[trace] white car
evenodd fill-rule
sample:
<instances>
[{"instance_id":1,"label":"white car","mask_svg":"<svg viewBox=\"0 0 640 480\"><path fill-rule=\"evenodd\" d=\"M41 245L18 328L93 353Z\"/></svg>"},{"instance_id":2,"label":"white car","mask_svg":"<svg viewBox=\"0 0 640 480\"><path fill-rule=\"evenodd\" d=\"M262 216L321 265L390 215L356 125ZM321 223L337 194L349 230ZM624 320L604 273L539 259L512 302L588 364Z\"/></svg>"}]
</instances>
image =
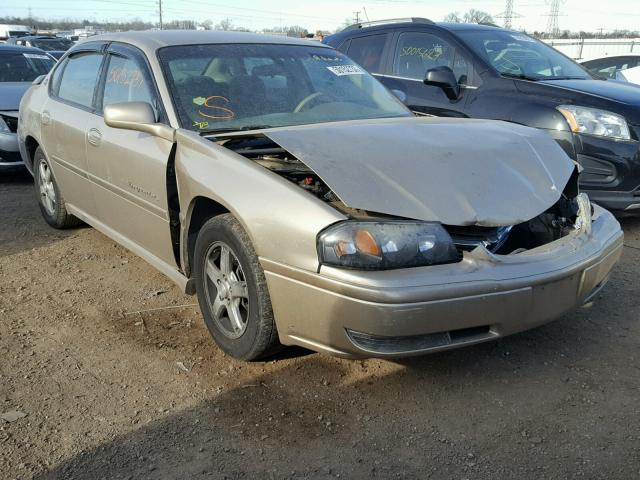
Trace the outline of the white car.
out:
<instances>
[{"instance_id":1,"label":"white car","mask_svg":"<svg viewBox=\"0 0 640 480\"><path fill-rule=\"evenodd\" d=\"M605 57L587 60L580 63L592 74L597 77L628 82L638 84L640 84L640 53L628 53L626 54L609 56Z\"/></svg>"}]
</instances>

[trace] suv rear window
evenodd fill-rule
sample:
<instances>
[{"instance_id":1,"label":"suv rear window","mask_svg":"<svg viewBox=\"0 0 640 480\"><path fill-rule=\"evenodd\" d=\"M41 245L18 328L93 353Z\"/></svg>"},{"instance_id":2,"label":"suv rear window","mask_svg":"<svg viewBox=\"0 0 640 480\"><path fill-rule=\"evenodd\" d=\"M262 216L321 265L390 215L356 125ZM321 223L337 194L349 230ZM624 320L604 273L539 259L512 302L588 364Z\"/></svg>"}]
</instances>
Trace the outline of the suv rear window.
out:
<instances>
[{"instance_id":1,"label":"suv rear window","mask_svg":"<svg viewBox=\"0 0 640 480\"><path fill-rule=\"evenodd\" d=\"M386 41L387 34L379 34L352 38L347 53L347 55L366 70L373 73L381 73L384 46Z\"/></svg>"}]
</instances>

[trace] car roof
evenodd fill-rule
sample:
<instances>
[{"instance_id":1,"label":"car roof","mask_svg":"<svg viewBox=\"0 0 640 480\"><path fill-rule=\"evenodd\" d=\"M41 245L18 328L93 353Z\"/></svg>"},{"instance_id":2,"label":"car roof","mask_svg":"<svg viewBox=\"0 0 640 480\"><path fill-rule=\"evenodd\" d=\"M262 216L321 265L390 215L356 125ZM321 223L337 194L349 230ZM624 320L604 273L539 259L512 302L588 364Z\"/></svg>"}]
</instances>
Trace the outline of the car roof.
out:
<instances>
[{"instance_id":1,"label":"car roof","mask_svg":"<svg viewBox=\"0 0 640 480\"><path fill-rule=\"evenodd\" d=\"M16 37L16 39L22 40L43 39L52 39L65 38L63 37L59 37L52 35L26 35L28 36Z\"/></svg>"},{"instance_id":2,"label":"car roof","mask_svg":"<svg viewBox=\"0 0 640 480\"><path fill-rule=\"evenodd\" d=\"M588 62L599 60L612 59L626 57L640 57L640 53L634 52L629 52L627 53L617 53L609 55L604 56L590 57L579 61L579 63L583 63Z\"/></svg>"},{"instance_id":3,"label":"car roof","mask_svg":"<svg viewBox=\"0 0 640 480\"><path fill-rule=\"evenodd\" d=\"M369 25L365 23L358 28L358 24L354 25L332 35L327 37L327 39L332 38L336 39L347 38L355 35L384 31L391 29L411 27L415 29L428 28L438 28L454 32L461 31L479 31L486 30L514 32L513 30L507 29L491 24L461 23L437 22L432 22L425 19L418 18L413 20L401 21L404 19L390 19L387 24L383 21L377 22L373 22Z\"/></svg>"},{"instance_id":4,"label":"car roof","mask_svg":"<svg viewBox=\"0 0 640 480\"><path fill-rule=\"evenodd\" d=\"M320 43L306 39L244 32L213 31L177 30L159 30L155 31L135 31L103 34L89 37L81 41L78 45L86 42L105 41L118 41L133 45L147 52L151 52L167 46L213 44L256 43L311 46L325 46Z\"/></svg>"},{"instance_id":5,"label":"car roof","mask_svg":"<svg viewBox=\"0 0 640 480\"><path fill-rule=\"evenodd\" d=\"M17 45L0 44L0 54L5 53L36 53L40 54L47 53L38 48L33 47L29 47Z\"/></svg>"},{"instance_id":6,"label":"car roof","mask_svg":"<svg viewBox=\"0 0 640 480\"><path fill-rule=\"evenodd\" d=\"M497 25L489 24L465 23L459 23L439 22L435 24L442 28L450 30L459 31L468 31L487 30L491 30L514 31L509 29L504 28Z\"/></svg>"}]
</instances>

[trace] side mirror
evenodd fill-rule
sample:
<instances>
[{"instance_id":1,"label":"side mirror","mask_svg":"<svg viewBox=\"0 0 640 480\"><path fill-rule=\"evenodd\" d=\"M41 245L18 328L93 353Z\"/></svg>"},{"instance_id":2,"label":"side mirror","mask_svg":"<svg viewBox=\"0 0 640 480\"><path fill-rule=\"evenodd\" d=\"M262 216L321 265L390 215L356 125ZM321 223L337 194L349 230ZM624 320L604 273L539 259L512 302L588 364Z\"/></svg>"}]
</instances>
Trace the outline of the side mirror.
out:
<instances>
[{"instance_id":1,"label":"side mirror","mask_svg":"<svg viewBox=\"0 0 640 480\"><path fill-rule=\"evenodd\" d=\"M104 118L105 124L113 128L125 129L143 132L165 139L171 142L175 142L175 130L167 125L156 122L155 114L150 104L146 102L124 102L122 103L114 103L104 107Z\"/></svg>"},{"instance_id":2,"label":"side mirror","mask_svg":"<svg viewBox=\"0 0 640 480\"><path fill-rule=\"evenodd\" d=\"M460 95L460 87L453 71L448 66L438 66L427 71L424 81L424 84L434 86L441 88L450 100L457 100Z\"/></svg>"}]
</instances>

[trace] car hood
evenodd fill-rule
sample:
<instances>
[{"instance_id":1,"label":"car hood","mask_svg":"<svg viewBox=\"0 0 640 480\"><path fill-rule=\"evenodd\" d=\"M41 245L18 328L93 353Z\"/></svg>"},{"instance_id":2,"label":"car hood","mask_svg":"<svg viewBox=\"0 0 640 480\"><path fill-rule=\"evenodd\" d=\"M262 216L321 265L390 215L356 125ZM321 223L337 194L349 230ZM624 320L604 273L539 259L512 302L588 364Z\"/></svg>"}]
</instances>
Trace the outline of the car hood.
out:
<instances>
[{"instance_id":1,"label":"car hood","mask_svg":"<svg viewBox=\"0 0 640 480\"><path fill-rule=\"evenodd\" d=\"M470 225L493 226L514 225L534 218L557 202L575 167L571 160L550 136L538 130L513 124L495 121L430 118L398 118L380 120L344 122L270 129L263 133L314 170L348 207L425 221L437 221L451 225Z\"/></svg>"},{"instance_id":2,"label":"car hood","mask_svg":"<svg viewBox=\"0 0 640 480\"><path fill-rule=\"evenodd\" d=\"M0 82L0 111L9 110L18 110L19 108L20 101L22 97L31 85L31 82Z\"/></svg>"},{"instance_id":3,"label":"car hood","mask_svg":"<svg viewBox=\"0 0 640 480\"><path fill-rule=\"evenodd\" d=\"M548 80L536 82L537 83L563 89L582 94L590 95L632 106L640 106L640 87L631 84L612 81L598 80Z\"/></svg>"}]
</instances>

